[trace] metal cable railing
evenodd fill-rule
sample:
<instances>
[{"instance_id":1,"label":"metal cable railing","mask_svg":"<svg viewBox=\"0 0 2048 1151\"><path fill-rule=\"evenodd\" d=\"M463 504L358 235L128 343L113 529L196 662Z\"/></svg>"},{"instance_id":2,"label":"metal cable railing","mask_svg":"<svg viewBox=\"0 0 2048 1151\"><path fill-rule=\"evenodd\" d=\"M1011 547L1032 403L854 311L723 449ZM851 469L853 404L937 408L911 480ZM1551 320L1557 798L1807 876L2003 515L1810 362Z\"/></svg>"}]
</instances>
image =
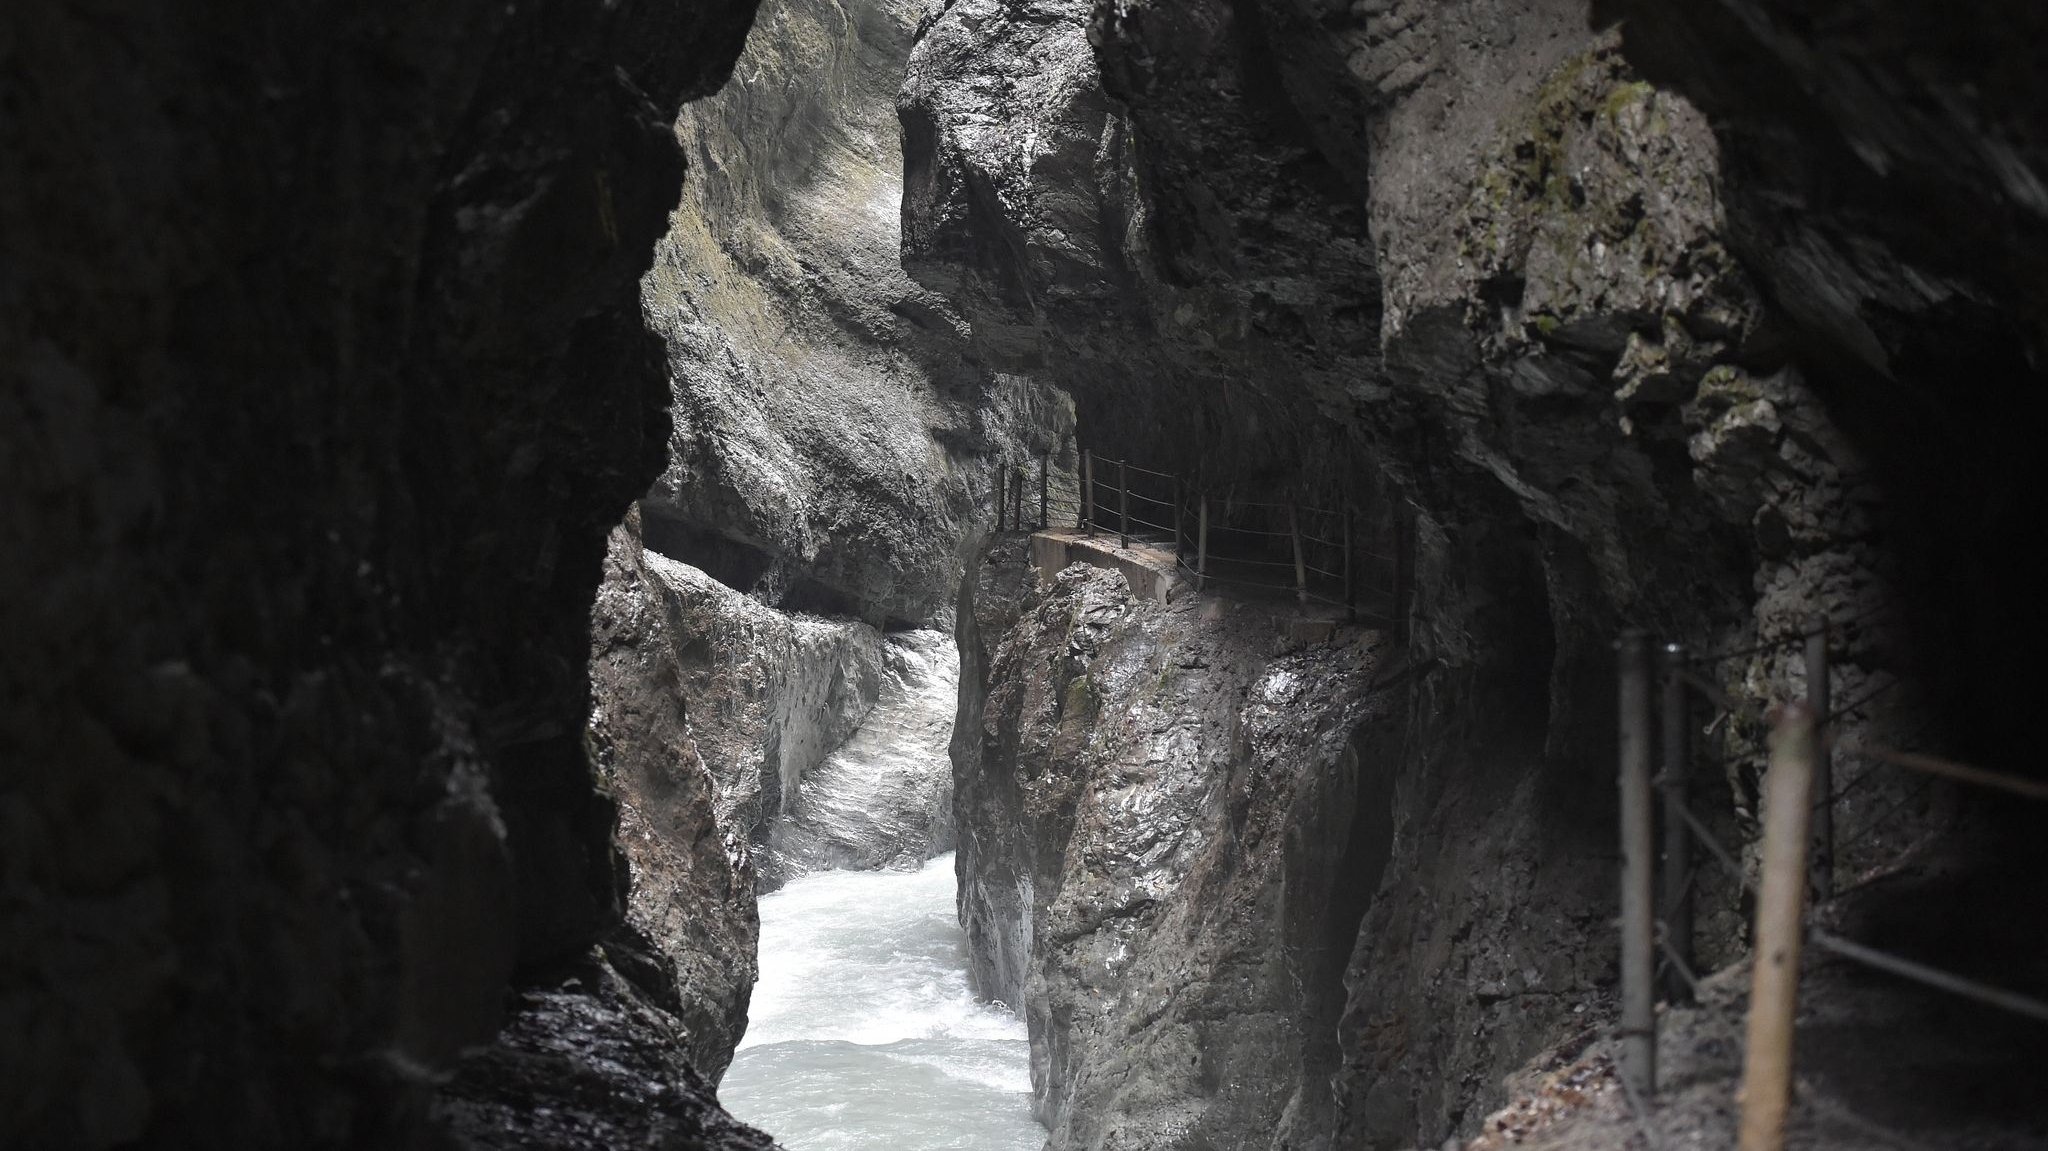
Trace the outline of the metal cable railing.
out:
<instances>
[{"instance_id":1,"label":"metal cable railing","mask_svg":"<svg viewBox=\"0 0 2048 1151\"><path fill-rule=\"evenodd\" d=\"M1085 533L1111 531L1126 548L1135 536L1147 547L1171 541L1175 566L1201 591L1213 585L1263 593L1290 593L1302 604L1325 602L1356 616L1362 606L1405 629L1411 532L1403 516L1390 517L1383 530L1392 547L1373 546L1371 533L1361 536L1351 510L1213 494L1186 477L1083 451L1078 472L1054 476L1049 454L1037 457L1034 477L1015 463L998 469L994 495L997 531L1026 531L1068 526Z\"/></svg>"},{"instance_id":2,"label":"metal cable railing","mask_svg":"<svg viewBox=\"0 0 2048 1151\"><path fill-rule=\"evenodd\" d=\"M1621 640L1621 774L1623 862L1621 1079L1632 1092L1649 1100L1656 1090L1654 990L1661 984L1673 998L1697 993L1699 981L1691 963L1692 894L1699 871L1689 861L1695 843L1756 903L1754 954L1773 958L1753 963L1742 1097L1743 1147L1779 1148L1791 1090L1791 1030L1797 995L1798 955L1802 945L2019 1016L2048 1024L2048 1002L1842 937L1815 924L1811 913L1863 885L1834 889L1834 805L1885 765L1919 774L1923 783L1845 839L1866 840L1938 778L2048 802L2048 783L1921 752L1868 743L1840 750L1875 762L1839 792L1829 786L1836 749L1828 724L1897 686L1896 678L1840 709L1830 709L1829 626L1824 623L1796 638L1806 645L1807 699L1778 708L1765 720L1756 701L1738 699L1691 669L1699 665L1676 644L1664 647L1661 717L1653 716L1651 684L1657 679L1647 636L1630 631ZM1687 795L1692 774L1687 699L1700 696L1725 712L1766 723L1770 734L1760 875L1754 880L1691 807ZM1652 791L1662 791L1665 820L1661 893L1653 857ZM1661 772L1650 775L1652 726L1661 728Z\"/></svg>"}]
</instances>

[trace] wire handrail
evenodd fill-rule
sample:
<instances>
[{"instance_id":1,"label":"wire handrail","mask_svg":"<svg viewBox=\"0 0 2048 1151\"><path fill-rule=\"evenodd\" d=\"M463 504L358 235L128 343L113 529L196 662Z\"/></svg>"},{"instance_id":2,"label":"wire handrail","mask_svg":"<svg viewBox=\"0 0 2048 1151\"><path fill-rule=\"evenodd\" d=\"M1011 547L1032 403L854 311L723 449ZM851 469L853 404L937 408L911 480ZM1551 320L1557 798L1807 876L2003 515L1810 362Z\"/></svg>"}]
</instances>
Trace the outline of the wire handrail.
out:
<instances>
[{"instance_id":1,"label":"wire handrail","mask_svg":"<svg viewBox=\"0 0 2048 1151\"><path fill-rule=\"evenodd\" d=\"M1171 473L1158 471L1131 464L1126 460L1114 461L1118 467L1131 471L1166 479L1178 479L1175 475Z\"/></svg>"},{"instance_id":2,"label":"wire handrail","mask_svg":"<svg viewBox=\"0 0 2048 1151\"><path fill-rule=\"evenodd\" d=\"M1732 881L1755 899L1756 917L1748 1032L1750 1048L1744 1068L1744 1134L1781 1128L1789 1090L1790 1044L1800 940L1840 958L2040 1023L2048 1023L2048 1000L1994 985L1837 935L1816 922L1818 911L1869 881L1838 891L1833 888L1833 806L1889 765L1923 776L1921 784L1843 839L1863 842L1940 779L2048 801L2048 782L1870 741L1840 750L1876 761L1840 790L1828 789L1834 744L1827 725L1897 687L1896 676L1838 709L1828 709L1828 623L1805 633L1808 701L1771 709L1765 718L1759 701L1739 698L1693 670L1700 663L1672 645L1665 667L1663 770L1648 774L1650 656L1641 632L1622 645L1622 785L1624 845L1648 833L1652 789L1661 790L1670 831L1664 858L1663 915L1642 919L1651 866L1638 848L1624 847L1623 952L1623 1020L1654 1041L1655 1017L1641 1014L1645 984L1654 989L1669 972L1697 996L1700 981L1690 966L1691 896L1699 871L1685 864L1685 841L1699 843ZM1691 753L1683 702L1688 694L1703 697L1727 714L1765 721L1772 731L1760 881L1753 878L1686 801ZM1654 1060L1639 1041L1624 1043L1622 1083L1654 1090ZM1642 947L1663 958L1654 970ZM1817 832L1822 842L1810 860L1806 857Z\"/></svg>"},{"instance_id":3,"label":"wire handrail","mask_svg":"<svg viewBox=\"0 0 2048 1151\"><path fill-rule=\"evenodd\" d=\"M1238 498L1230 489L1219 493L1192 477L1082 451L1077 470L1055 475L1052 453L1040 453L1027 466L1009 462L999 467L993 494L998 503L997 526L1000 530L1044 530L1063 520L1085 534L1108 530L1128 545L1134 536L1157 534L1172 540L1176 567L1194 576L1198 588L1209 582L1274 591L1293 591L1299 600L1331 603L1356 616L1366 600L1404 602L1409 582L1411 532L1401 504L1386 505L1392 520L1376 522L1360 535L1352 508L1328 508L1297 502ZM1138 476L1173 482L1172 495L1139 490ZM1411 612L1378 612L1373 613L1390 619L1404 638ZM1392 533L1392 554L1366 544L1385 538L1381 532ZM1236 523L1228 522L1242 512L1254 513Z\"/></svg>"}]
</instances>

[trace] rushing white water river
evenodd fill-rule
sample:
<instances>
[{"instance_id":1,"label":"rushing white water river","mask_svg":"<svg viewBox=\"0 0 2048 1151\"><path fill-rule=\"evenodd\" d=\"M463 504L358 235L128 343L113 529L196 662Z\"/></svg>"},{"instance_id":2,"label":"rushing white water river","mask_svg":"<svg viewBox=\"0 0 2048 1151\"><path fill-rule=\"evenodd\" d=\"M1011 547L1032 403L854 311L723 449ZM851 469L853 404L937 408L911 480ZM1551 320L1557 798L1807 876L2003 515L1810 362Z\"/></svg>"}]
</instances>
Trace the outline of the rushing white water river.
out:
<instances>
[{"instance_id":1,"label":"rushing white water river","mask_svg":"<svg viewBox=\"0 0 2048 1151\"><path fill-rule=\"evenodd\" d=\"M1031 1117L1027 1043L1023 1022L1000 1007L977 1001L967 986L963 934L956 923L953 857L947 854L914 871L826 871L805 876L761 899L760 977L753 994L748 1030L718 1092L727 1110L769 1132L791 1151L974 1149L981 1151L1040 1151L1047 1132Z\"/></svg>"}]
</instances>

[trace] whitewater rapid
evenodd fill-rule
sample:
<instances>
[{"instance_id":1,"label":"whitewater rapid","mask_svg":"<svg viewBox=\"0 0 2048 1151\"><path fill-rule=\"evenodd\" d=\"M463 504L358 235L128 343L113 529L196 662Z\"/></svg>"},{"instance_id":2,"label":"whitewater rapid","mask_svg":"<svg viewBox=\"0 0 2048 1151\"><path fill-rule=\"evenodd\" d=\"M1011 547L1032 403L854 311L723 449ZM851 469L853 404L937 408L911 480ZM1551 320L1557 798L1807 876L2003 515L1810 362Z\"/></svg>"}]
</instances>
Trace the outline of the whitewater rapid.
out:
<instances>
[{"instance_id":1,"label":"whitewater rapid","mask_svg":"<svg viewBox=\"0 0 2048 1151\"><path fill-rule=\"evenodd\" d=\"M1023 1022L1003 1008L975 1000L967 984L963 935L956 922L953 859L949 853L913 871L826 871L803 876L761 900L760 977L753 993L748 1029L719 1092L728 1111L768 1132L791 1151L917 1151L945 1148L1040 1151L1047 1133L1031 1116L1028 1047Z\"/></svg>"}]
</instances>

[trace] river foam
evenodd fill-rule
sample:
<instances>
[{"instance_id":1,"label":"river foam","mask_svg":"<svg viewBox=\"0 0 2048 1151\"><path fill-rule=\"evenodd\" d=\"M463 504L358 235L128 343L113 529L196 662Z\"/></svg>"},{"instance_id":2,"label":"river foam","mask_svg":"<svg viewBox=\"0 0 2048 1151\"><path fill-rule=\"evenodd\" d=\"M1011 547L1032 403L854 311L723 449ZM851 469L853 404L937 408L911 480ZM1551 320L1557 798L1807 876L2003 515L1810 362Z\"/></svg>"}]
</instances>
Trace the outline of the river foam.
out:
<instances>
[{"instance_id":1,"label":"river foam","mask_svg":"<svg viewBox=\"0 0 2048 1151\"><path fill-rule=\"evenodd\" d=\"M730 1112L768 1131L792 1151L914 1151L944 1148L1040 1151L1046 1132L1031 1116L1028 1047L1023 1022L1001 1007L976 1000L967 984L963 936L956 919L953 857L945 854L912 871L826 871L804 876L761 900L760 977L753 994L748 1030L719 1091Z\"/></svg>"}]
</instances>

